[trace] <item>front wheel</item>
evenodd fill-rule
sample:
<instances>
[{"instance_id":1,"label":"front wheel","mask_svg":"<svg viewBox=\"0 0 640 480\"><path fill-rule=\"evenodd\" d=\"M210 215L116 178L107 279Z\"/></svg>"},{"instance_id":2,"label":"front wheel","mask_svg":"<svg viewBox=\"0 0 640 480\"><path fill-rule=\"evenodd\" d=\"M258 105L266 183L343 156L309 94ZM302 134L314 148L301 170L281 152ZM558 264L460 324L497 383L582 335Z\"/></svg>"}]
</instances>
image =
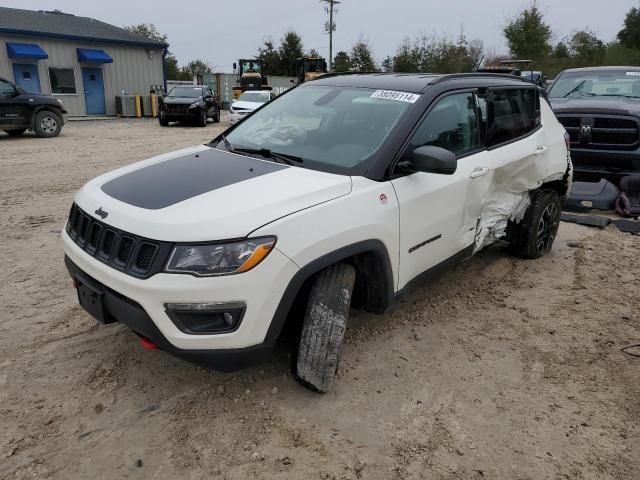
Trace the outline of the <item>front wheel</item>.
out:
<instances>
[{"instance_id":1,"label":"front wheel","mask_svg":"<svg viewBox=\"0 0 640 480\"><path fill-rule=\"evenodd\" d=\"M333 383L340 359L356 273L352 265L344 263L338 263L327 268L318 274L312 284L303 324L301 338L299 343L297 361L297 377L302 384L322 394L328 391Z\"/></svg>"},{"instance_id":2,"label":"front wheel","mask_svg":"<svg viewBox=\"0 0 640 480\"><path fill-rule=\"evenodd\" d=\"M169 121L167 120L166 115L163 111L161 111L159 117L159 124L163 127L165 127L169 125Z\"/></svg>"},{"instance_id":3,"label":"front wheel","mask_svg":"<svg viewBox=\"0 0 640 480\"><path fill-rule=\"evenodd\" d=\"M540 258L551 250L558 231L561 212L561 202L557 192L550 190L543 190L536 193L522 221L518 224L511 222L508 227L512 252L521 257L532 259Z\"/></svg>"},{"instance_id":4,"label":"front wheel","mask_svg":"<svg viewBox=\"0 0 640 480\"><path fill-rule=\"evenodd\" d=\"M39 112L35 115L33 128L37 136L46 138L58 136L62 128L62 121L59 115L53 112L45 110Z\"/></svg>"},{"instance_id":5,"label":"front wheel","mask_svg":"<svg viewBox=\"0 0 640 480\"><path fill-rule=\"evenodd\" d=\"M5 131L8 135L13 136L19 136L25 133L26 129L5 129Z\"/></svg>"},{"instance_id":6,"label":"front wheel","mask_svg":"<svg viewBox=\"0 0 640 480\"><path fill-rule=\"evenodd\" d=\"M204 127L206 127L208 118L206 110L203 109L200 117L199 126Z\"/></svg>"},{"instance_id":7,"label":"front wheel","mask_svg":"<svg viewBox=\"0 0 640 480\"><path fill-rule=\"evenodd\" d=\"M219 123L221 119L220 110L217 106L215 109L215 113L213 119L214 123Z\"/></svg>"}]
</instances>

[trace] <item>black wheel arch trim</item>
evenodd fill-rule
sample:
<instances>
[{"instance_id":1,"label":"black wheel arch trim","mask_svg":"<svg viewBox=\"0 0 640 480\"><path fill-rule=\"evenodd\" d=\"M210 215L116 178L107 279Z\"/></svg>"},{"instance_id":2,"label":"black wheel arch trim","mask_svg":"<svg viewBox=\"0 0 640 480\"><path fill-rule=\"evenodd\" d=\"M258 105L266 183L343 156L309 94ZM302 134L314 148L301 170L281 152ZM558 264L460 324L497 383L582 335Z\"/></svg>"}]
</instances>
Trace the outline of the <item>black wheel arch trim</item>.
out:
<instances>
[{"instance_id":1,"label":"black wheel arch trim","mask_svg":"<svg viewBox=\"0 0 640 480\"><path fill-rule=\"evenodd\" d=\"M286 288L273 317L264 341L265 344L274 345L280 335L290 310L298 294L304 285L312 276L331 265L361 254L374 253L382 269L384 290L384 304L389 305L394 297L394 277L388 250L382 241L371 239L348 245L326 254L309 263L300 269L293 277Z\"/></svg>"}]
</instances>

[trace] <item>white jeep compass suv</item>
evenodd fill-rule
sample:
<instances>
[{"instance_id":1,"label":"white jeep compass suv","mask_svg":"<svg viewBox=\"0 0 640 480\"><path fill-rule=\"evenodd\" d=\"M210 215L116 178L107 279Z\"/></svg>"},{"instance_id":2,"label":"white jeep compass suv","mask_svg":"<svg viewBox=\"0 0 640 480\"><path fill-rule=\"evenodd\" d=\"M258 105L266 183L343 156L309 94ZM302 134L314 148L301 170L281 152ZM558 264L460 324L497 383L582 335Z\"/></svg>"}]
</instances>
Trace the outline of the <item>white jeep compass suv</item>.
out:
<instances>
[{"instance_id":1,"label":"white jeep compass suv","mask_svg":"<svg viewBox=\"0 0 640 480\"><path fill-rule=\"evenodd\" d=\"M142 338L145 344L224 371L241 367L276 343L294 300L306 301L306 313L295 319L301 326L296 369L298 379L321 393L330 388L338 365L350 306L379 314L409 283L453 262L462 261L500 238L509 242L513 252L525 258L537 258L551 250L560 218L560 199L568 194L572 177L566 134L538 87L510 76L488 74L424 75L387 74L328 75L290 90L209 143L166 154L113 171L89 182L76 195L63 236L66 265L73 278L81 305L101 323L123 322Z\"/></svg>"}]
</instances>

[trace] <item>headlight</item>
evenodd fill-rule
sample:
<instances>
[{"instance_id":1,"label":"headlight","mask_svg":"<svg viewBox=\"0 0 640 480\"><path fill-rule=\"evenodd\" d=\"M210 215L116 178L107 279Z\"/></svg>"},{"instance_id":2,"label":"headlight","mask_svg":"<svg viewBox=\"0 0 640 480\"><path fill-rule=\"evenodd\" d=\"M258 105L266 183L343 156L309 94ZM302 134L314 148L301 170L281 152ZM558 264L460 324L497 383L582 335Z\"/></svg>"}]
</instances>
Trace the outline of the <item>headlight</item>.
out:
<instances>
[{"instance_id":1,"label":"headlight","mask_svg":"<svg viewBox=\"0 0 640 480\"><path fill-rule=\"evenodd\" d=\"M199 276L215 276L242 273L250 270L264 260L273 248L276 242L276 237L263 237L243 241L223 244L195 245L181 245L174 248L165 270L172 273L187 273Z\"/></svg>"},{"instance_id":2,"label":"headlight","mask_svg":"<svg viewBox=\"0 0 640 480\"><path fill-rule=\"evenodd\" d=\"M195 108L200 107L200 101L198 101L193 103L188 107L191 108Z\"/></svg>"},{"instance_id":3,"label":"headlight","mask_svg":"<svg viewBox=\"0 0 640 480\"><path fill-rule=\"evenodd\" d=\"M234 106L230 106L230 113L233 113L231 114L235 113L235 111L233 107Z\"/></svg>"}]
</instances>

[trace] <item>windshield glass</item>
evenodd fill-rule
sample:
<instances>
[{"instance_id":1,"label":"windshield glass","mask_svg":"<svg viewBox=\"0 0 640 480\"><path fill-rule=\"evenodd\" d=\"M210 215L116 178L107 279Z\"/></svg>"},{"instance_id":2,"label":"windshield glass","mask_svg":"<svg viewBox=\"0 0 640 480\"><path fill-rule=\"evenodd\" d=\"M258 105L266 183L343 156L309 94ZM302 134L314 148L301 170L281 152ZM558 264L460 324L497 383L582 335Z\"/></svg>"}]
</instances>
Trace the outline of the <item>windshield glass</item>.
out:
<instances>
[{"instance_id":1,"label":"windshield glass","mask_svg":"<svg viewBox=\"0 0 640 480\"><path fill-rule=\"evenodd\" d=\"M243 61L240 66L242 73L259 73L261 70L260 65L258 62L250 61Z\"/></svg>"},{"instance_id":2,"label":"windshield glass","mask_svg":"<svg viewBox=\"0 0 640 480\"><path fill-rule=\"evenodd\" d=\"M379 91L369 89L316 86L302 86L275 100L246 119L227 135L227 140L235 148L265 149L302 158L305 162L310 161L334 167L351 168L361 163L379 148L402 116L411 106L411 101L393 100L388 98L379 98ZM419 95L409 95L415 103Z\"/></svg>"},{"instance_id":3,"label":"windshield glass","mask_svg":"<svg viewBox=\"0 0 640 480\"><path fill-rule=\"evenodd\" d=\"M185 87L175 87L169 92L168 97L178 97L197 98L202 96L202 87L189 87L183 86Z\"/></svg>"},{"instance_id":4,"label":"windshield glass","mask_svg":"<svg viewBox=\"0 0 640 480\"><path fill-rule=\"evenodd\" d=\"M260 103L266 103L269 99L269 92L264 92L248 91L250 92L245 92L238 97L238 101L242 101Z\"/></svg>"},{"instance_id":5,"label":"windshield glass","mask_svg":"<svg viewBox=\"0 0 640 480\"><path fill-rule=\"evenodd\" d=\"M596 70L592 71L566 72L555 82L548 95L553 98L571 98L583 96L619 96L640 98L640 70L633 71L619 70Z\"/></svg>"}]
</instances>

